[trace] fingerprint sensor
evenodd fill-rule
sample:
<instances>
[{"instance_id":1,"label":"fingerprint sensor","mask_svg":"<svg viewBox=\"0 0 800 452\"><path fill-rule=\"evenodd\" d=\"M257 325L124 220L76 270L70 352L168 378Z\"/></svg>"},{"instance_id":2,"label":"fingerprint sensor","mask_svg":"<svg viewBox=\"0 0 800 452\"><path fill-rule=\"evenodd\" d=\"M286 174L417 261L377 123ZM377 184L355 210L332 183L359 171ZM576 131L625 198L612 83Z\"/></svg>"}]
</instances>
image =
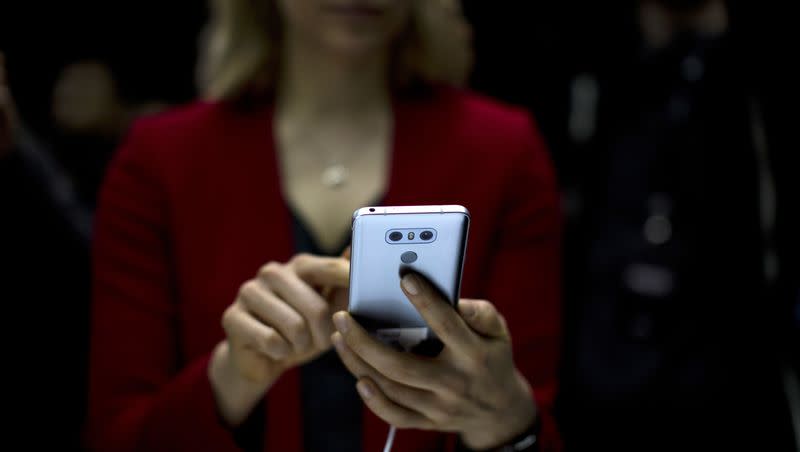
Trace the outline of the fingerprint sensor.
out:
<instances>
[{"instance_id":1,"label":"fingerprint sensor","mask_svg":"<svg viewBox=\"0 0 800 452\"><path fill-rule=\"evenodd\" d=\"M401 261L406 264L408 264L412 263L416 261L418 256L415 252L411 251L406 251L408 252L404 252L401 256Z\"/></svg>"}]
</instances>

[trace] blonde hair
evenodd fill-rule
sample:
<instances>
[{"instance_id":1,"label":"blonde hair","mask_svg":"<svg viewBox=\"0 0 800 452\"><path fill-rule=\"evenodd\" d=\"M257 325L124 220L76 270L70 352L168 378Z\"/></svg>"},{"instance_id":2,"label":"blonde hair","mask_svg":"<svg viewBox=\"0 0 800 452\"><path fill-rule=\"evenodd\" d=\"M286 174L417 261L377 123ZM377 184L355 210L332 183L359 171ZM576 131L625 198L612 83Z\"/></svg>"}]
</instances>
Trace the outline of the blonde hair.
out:
<instances>
[{"instance_id":1,"label":"blonde hair","mask_svg":"<svg viewBox=\"0 0 800 452\"><path fill-rule=\"evenodd\" d=\"M211 20L204 33L198 70L198 83L203 97L218 100L227 100L249 94L267 94L274 90L280 61L280 41L282 24L275 0L211 0ZM465 82L471 69L472 57L469 28L455 0L413 0L412 13L406 28L395 44L391 69L393 88L402 88L415 83L460 85Z\"/></svg>"}]
</instances>

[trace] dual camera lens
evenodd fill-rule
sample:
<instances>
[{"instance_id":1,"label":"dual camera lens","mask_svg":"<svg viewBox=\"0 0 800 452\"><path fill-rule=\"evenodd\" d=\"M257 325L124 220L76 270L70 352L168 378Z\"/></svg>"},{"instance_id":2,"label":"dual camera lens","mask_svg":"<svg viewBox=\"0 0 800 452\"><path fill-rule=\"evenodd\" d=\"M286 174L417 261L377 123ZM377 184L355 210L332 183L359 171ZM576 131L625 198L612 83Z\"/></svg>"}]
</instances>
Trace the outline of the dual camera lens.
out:
<instances>
[{"instance_id":1,"label":"dual camera lens","mask_svg":"<svg viewBox=\"0 0 800 452\"><path fill-rule=\"evenodd\" d=\"M402 240L404 236L403 232L398 231L394 231L389 234L389 239L394 242ZM423 230L419 235L419 239L426 241L433 239L433 232L428 230ZM414 240L414 232L408 232L408 240Z\"/></svg>"}]
</instances>

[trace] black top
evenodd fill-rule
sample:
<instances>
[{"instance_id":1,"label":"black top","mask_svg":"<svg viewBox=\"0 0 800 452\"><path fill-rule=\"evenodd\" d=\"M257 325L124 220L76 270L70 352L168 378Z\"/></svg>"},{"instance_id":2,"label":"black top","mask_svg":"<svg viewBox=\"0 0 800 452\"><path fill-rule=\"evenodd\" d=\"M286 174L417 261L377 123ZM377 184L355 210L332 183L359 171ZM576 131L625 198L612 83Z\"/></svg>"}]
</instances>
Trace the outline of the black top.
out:
<instances>
[{"instance_id":1,"label":"black top","mask_svg":"<svg viewBox=\"0 0 800 452\"><path fill-rule=\"evenodd\" d=\"M362 431L362 405L355 388L356 379L344 366L335 351L330 350L301 368L301 398L303 418L303 437L305 450L310 452L323 451L361 451ZM310 253L316 255L328 255L339 256L350 243L349 233L343 240L340 247L333 254L327 253L321 249L308 229L299 217L292 213L295 251Z\"/></svg>"}]
</instances>

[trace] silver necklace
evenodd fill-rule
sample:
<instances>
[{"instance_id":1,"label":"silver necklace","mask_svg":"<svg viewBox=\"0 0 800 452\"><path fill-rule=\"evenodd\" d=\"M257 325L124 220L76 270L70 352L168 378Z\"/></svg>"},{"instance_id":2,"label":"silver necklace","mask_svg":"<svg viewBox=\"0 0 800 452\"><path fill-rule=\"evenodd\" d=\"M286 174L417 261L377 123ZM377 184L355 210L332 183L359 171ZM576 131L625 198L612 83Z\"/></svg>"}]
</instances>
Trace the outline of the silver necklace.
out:
<instances>
[{"instance_id":1,"label":"silver necklace","mask_svg":"<svg viewBox=\"0 0 800 452\"><path fill-rule=\"evenodd\" d=\"M331 190L338 190L346 186L350 178L350 170L341 155L331 155L330 152L322 152L325 147L318 145L317 140L313 139L309 140L310 136L306 135L307 143L313 145L313 150L319 152L302 152L303 160L306 161L309 168L314 168L314 171L319 171L318 179L322 186ZM321 170L316 169L320 167L320 160L324 161Z\"/></svg>"},{"instance_id":2,"label":"silver necklace","mask_svg":"<svg viewBox=\"0 0 800 452\"><path fill-rule=\"evenodd\" d=\"M334 155L329 158L327 163L320 174L320 180L323 186L332 190L337 190L341 189L347 185L350 179L350 169L341 155ZM352 158L352 155L347 156Z\"/></svg>"},{"instance_id":3,"label":"silver necklace","mask_svg":"<svg viewBox=\"0 0 800 452\"><path fill-rule=\"evenodd\" d=\"M321 173L320 180L323 185L329 189L336 190L341 188L346 185L349 179L349 170L343 163L333 162L325 167Z\"/></svg>"},{"instance_id":4,"label":"silver necklace","mask_svg":"<svg viewBox=\"0 0 800 452\"><path fill-rule=\"evenodd\" d=\"M325 188L333 190L339 190L346 186L350 178L350 170L345 159L341 152L334 154L329 151L323 152L326 147L319 144L320 140L316 139L312 136L307 136L307 138L312 138L310 141L314 149L319 151L315 154L310 154L318 157L312 159L317 161L324 160L323 168L319 174L319 181Z\"/></svg>"},{"instance_id":5,"label":"silver necklace","mask_svg":"<svg viewBox=\"0 0 800 452\"><path fill-rule=\"evenodd\" d=\"M348 160L352 159L353 155L347 155L348 159L345 159L341 152L334 155L329 152L321 152L315 155L323 154L327 161L319 174L319 180L323 187L332 190L339 190L347 186L350 180L351 172ZM313 148L321 150L327 147L319 145L320 140L316 137L306 135L306 140Z\"/></svg>"}]
</instances>

